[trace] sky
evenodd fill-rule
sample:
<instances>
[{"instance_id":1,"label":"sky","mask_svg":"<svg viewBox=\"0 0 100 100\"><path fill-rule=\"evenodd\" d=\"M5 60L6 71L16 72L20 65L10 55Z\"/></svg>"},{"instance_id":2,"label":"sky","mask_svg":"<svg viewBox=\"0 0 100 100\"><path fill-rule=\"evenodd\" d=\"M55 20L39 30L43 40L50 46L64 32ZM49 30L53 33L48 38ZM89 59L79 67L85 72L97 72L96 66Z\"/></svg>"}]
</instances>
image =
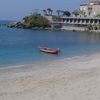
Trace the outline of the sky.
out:
<instances>
[{"instance_id":1,"label":"sky","mask_svg":"<svg viewBox=\"0 0 100 100\"><path fill-rule=\"evenodd\" d=\"M52 9L56 12L56 10L60 9L61 10L69 10L70 12L74 11L74 10L79 8L80 4L85 3L88 1L86 0L0 0L0 20L21 20L24 16L29 15L33 12L42 12L43 9L51 8Z\"/></svg>"}]
</instances>

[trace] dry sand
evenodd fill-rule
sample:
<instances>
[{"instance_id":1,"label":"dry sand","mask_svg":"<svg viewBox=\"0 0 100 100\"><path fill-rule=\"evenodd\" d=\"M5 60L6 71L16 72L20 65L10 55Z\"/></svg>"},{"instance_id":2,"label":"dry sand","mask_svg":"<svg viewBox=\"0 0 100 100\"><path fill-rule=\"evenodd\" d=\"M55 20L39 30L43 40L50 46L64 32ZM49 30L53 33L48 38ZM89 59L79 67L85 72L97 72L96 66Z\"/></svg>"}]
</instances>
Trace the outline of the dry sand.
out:
<instances>
[{"instance_id":1,"label":"dry sand","mask_svg":"<svg viewBox=\"0 0 100 100\"><path fill-rule=\"evenodd\" d=\"M0 100L100 100L100 54L94 54L94 55L78 57L74 57L70 59L66 59L56 60L52 62L48 62L30 65L28 65L20 67L0 69Z\"/></svg>"}]
</instances>

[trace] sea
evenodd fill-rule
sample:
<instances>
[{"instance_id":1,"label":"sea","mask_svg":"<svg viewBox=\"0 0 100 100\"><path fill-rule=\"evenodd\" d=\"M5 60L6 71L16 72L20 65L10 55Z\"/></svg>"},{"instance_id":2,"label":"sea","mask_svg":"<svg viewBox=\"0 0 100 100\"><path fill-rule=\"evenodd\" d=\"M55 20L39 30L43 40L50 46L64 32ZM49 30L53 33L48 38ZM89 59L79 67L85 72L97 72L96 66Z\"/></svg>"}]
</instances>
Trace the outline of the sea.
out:
<instances>
[{"instance_id":1,"label":"sea","mask_svg":"<svg viewBox=\"0 0 100 100\"><path fill-rule=\"evenodd\" d=\"M41 62L51 61L53 60L65 58L70 58L76 56L88 55L89 54L100 52L100 33L79 32L73 32L48 30L39 30L25 29L9 28L4 25L5 24L9 23L11 21L0 21L0 24L2 24L0 27L0 67L4 67L21 65L30 64ZM39 51L38 46L42 46L52 48L58 48L62 51L57 55L55 55L44 53Z\"/></svg>"}]
</instances>

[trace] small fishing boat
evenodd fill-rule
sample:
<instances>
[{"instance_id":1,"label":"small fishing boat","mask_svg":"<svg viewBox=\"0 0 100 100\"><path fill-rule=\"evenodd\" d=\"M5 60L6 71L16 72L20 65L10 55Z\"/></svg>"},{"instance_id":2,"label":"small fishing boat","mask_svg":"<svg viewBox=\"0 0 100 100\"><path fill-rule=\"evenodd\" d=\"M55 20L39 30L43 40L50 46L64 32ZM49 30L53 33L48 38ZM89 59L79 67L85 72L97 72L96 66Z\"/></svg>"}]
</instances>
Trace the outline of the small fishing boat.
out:
<instances>
[{"instance_id":1,"label":"small fishing boat","mask_svg":"<svg viewBox=\"0 0 100 100\"><path fill-rule=\"evenodd\" d=\"M40 51L51 54L58 54L60 51L59 47L58 49L54 49L45 47L38 46L40 47L38 47Z\"/></svg>"}]
</instances>

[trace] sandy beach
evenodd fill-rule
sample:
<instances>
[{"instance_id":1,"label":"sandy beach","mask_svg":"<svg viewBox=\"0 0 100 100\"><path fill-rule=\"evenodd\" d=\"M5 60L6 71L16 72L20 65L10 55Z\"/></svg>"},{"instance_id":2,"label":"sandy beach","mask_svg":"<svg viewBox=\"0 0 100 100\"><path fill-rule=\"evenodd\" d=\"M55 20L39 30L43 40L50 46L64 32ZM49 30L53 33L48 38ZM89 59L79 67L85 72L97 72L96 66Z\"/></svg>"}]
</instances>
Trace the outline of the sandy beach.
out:
<instances>
[{"instance_id":1,"label":"sandy beach","mask_svg":"<svg viewBox=\"0 0 100 100\"><path fill-rule=\"evenodd\" d=\"M100 100L100 54L93 54L91 55L85 56L85 55L80 57L66 58L53 61L34 64L28 65L24 65L20 67L2 68L0 70L0 100Z\"/></svg>"}]
</instances>

